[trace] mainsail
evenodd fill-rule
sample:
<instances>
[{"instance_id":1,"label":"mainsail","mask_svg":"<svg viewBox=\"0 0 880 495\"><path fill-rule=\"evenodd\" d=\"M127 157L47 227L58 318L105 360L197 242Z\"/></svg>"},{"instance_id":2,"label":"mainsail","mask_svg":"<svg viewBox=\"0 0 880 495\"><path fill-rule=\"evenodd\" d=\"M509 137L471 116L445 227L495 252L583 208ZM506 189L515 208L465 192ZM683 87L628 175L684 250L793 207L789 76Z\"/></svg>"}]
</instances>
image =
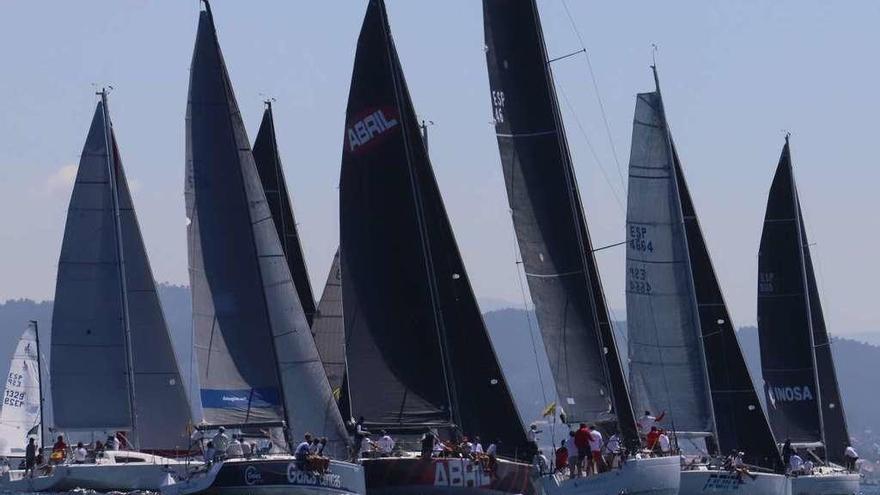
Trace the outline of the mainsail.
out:
<instances>
[{"instance_id":1,"label":"mainsail","mask_svg":"<svg viewBox=\"0 0 880 495\"><path fill-rule=\"evenodd\" d=\"M336 454L341 454L346 434L295 287L249 145L248 139L218 42L210 7L207 3L200 16L192 62L187 115L186 194L190 272L196 352L205 420L212 424L263 424L284 422L295 437L307 432L327 436Z\"/></svg>"},{"instance_id":2,"label":"mainsail","mask_svg":"<svg viewBox=\"0 0 880 495\"><path fill-rule=\"evenodd\" d=\"M465 270L418 126L416 116L389 28L383 1L370 0L358 42L347 111L340 188L342 288L344 293L346 345L352 409L356 417L363 416L367 424L399 431L420 429L426 426L457 427L466 434L502 439L504 452L511 453L525 445L524 430L483 321Z\"/></svg>"},{"instance_id":3,"label":"mainsail","mask_svg":"<svg viewBox=\"0 0 880 495\"><path fill-rule=\"evenodd\" d=\"M41 446L41 381L39 346L36 331L36 322L31 322L22 334L12 357L7 377L0 416L0 455L7 456L24 457L28 437L34 437L38 446Z\"/></svg>"},{"instance_id":4,"label":"mainsail","mask_svg":"<svg viewBox=\"0 0 880 495\"><path fill-rule=\"evenodd\" d=\"M275 226L285 254L290 272L309 326L312 325L316 309L311 285L293 211L292 203L284 176L278 149L271 101L267 101L262 121L253 145L253 155Z\"/></svg>"},{"instance_id":5,"label":"mainsail","mask_svg":"<svg viewBox=\"0 0 880 495\"><path fill-rule=\"evenodd\" d=\"M559 395L570 421L614 421L630 447L639 444L635 421L578 190L557 101L536 5L534 1L483 0L486 52L496 132L510 207L523 264Z\"/></svg>"},{"instance_id":6,"label":"mainsail","mask_svg":"<svg viewBox=\"0 0 880 495\"><path fill-rule=\"evenodd\" d=\"M820 301L792 167L789 143L786 139L768 198L759 254L758 317L762 367L771 423L777 436L798 443L822 443L825 447L825 458L840 464L849 439L826 327Z\"/></svg>"},{"instance_id":7,"label":"mainsail","mask_svg":"<svg viewBox=\"0 0 880 495\"><path fill-rule=\"evenodd\" d=\"M656 412L665 411L676 431L706 434L710 453L727 453L734 449L744 451L746 463L776 470L782 464L769 424L762 410L720 288L666 120L659 87L655 92L637 95L629 173L627 223L627 308L632 387L638 403Z\"/></svg>"},{"instance_id":8,"label":"mainsail","mask_svg":"<svg viewBox=\"0 0 880 495\"><path fill-rule=\"evenodd\" d=\"M188 426L190 421L190 410L135 213L106 103L106 94L102 92L102 101L98 103L83 151L71 198L59 264L53 315L50 372L55 428L62 431L105 431L134 430L129 439L138 448L149 451L187 450L189 446Z\"/></svg>"}]
</instances>

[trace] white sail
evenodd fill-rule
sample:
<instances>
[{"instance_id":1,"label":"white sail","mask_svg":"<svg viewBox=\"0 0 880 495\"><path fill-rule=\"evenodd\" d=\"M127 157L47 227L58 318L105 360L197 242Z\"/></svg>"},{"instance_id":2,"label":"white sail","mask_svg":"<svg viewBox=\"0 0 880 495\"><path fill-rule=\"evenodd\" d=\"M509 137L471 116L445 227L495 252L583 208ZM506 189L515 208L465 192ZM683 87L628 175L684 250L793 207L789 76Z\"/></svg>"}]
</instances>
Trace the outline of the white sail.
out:
<instances>
[{"instance_id":1,"label":"white sail","mask_svg":"<svg viewBox=\"0 0 880 495\"><path fill-rule=\"evenodd\" d=\"M40 446L40 437L40 375L36 331L31 323L22 334L11 361L0 411L0 456L23 456L28 436L34 436Z\"/></svg>"}]
</instances>

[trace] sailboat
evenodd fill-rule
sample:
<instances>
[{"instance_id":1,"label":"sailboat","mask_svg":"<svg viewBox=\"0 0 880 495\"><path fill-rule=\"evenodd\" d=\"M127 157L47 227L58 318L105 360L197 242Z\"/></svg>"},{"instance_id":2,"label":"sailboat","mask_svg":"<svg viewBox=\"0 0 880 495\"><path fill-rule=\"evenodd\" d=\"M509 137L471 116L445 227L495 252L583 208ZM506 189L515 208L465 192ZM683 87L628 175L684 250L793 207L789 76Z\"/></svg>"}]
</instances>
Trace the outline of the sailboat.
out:
<instances>
[{"instance_id":1,"label":"sailboat","mask_svg":"<svg viewBox=\"0 0 880 495\"><path fill-rule=\"evenodd\" d=\"M163 493L176 495L220 492L234 494L285 493L364 494L363 470L360 466L338 460L347 453L348 439L309 328L250 146L219 44L210 3L200 13L191 68L187 114L186 206L189 223L187 230L196 354L204 420L201 431L217 430L221 427L245 431L266 430L274 443L272 450L245 457L227 457L223 454L205 470L193 474L188 480L163 488ZM331 458L326 469L315 469L291 455L292 443L309 433L328 439L324 453Z\"/></svg>"},{"instance_id":2,"label":"sailboat","mask_svg":"<svg viewBox=\"0 0 880 495\"><path fill-rule=\"evenodd\" d=\"M42 426L42 413L43 403L41 389L41 360L37 321L31 321L21 335L11 360L0 412L0 456L8 458L24 458L28 438L35 438L37 446L41 446L43 441Z\"/></svg>"},{"instance_id":3,"label":"sailboat","mask_svg":"<svg viewBox=\"0 0 880 495\"><path fill-rule=\"evenodd\" d=\"M645 458L640 455L640 439L590 239L559 110L536 3L529 1L483 0L486 51L493 115L507 194L525 273L559 396L569 423L592 423L607 437L617 432L627 452L620 467L587 478L559 474L545 475L540 479L547 495L590 493L634 493L676 494L679 487L679 458Z\"/></svg>"},{"instance_id":4,"label":"sailboat","mask_svg":"<svg viewBox=\"0 0 880 495\"><path fill-rule=\"evenodd\" d=\"M637 95L629 169L626 276L627 320L630 367L630 388L639 409L665 413L665 421L679 446L694 445L699 455L686 464L681 475L681 494L700 493L709 487L717 493L783 494L787 487L787 480L775 440L753 384L717 279L668 125L656 71L654 66L655 91ZM724 457L734 452L743 452L742 459L752 470L752 476L740 475L724 467Z\"/></svg>"},{"instance_id":5,"label":"sailboat","mask_svg":"<svg viewBox=\"0 0 880 495\"><path fill-rule=\"evenodd\" d=\"M414 109L390 30L383 0L369 0L358 42L347 108L340 182L340 250L349 398L354 417L363 418L362 425L374 433L384 430L397 437L398 448L389 456L362 456L369 494L416 493L533 493L525 432L472 291L422 138ZM462 442L465 436L497 445L497 461L445 456L422 455L417 439L428 430L435 430L444 441Z\"/></svg>"},{"instance_id":6,"label":"sailboat","mask_svg":"<svg viewBox=\"0 0 880 495\"><path fill-rule=\"evenodd\" d=\"M26 491L63 491L79 488L107 491L157 490L170 474L181 475L187 470L188 462L157 455L189 453L190 410L133 206L107 104L107 91L101 91L74 183L58 268L52 324L50 376L54 413L54 431L61 433L84 433L122 436L128 444L127 450L96 452L94 462L79 464L65 462L34 478L21 478L21 473L11 472L5 488Z\"/></svg>"},{"instance_id":7,"label":"sailboat","mask_svg":"<svg viewBox=\"0 0 880 495\"><path fill-rule=\"evenodd\" d=\"M793 447L822 465L811 474L792 478L792 494L822 493L853 494L859 491L859 474L848 473L842 468L844 452L850 442L827 331L793 172L788 135L785 142L769 194L758 258L758 323L762 369L769 419L778 440L791 440Z\"/></svg>"}]
</instances>

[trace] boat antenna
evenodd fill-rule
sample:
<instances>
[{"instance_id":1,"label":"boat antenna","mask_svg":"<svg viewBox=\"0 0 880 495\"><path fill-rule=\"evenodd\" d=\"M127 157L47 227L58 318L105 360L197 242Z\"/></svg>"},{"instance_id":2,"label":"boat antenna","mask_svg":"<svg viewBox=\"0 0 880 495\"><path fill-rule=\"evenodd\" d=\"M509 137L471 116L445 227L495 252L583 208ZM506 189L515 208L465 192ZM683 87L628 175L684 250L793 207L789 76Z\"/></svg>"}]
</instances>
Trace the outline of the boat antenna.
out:
<instances>
[{"instance_id":1,"label":"boat antenna","mask_svg":"<svg viewBox=\"0 0 880 495\"><path fill-rule=\"evenodd\" d=\"M38 322L35 320L29 320L29 323L32 327L34 331L36 348L37 362L38 396L39 394L39 411L40 415L39 420L39 426L40 448L42 448L45 442L44 427L44 401L43 388L42 371L41 350L39 340Z\"/></svg>"},{"instance_id":2,"label":"boat antenna","mask_svg":"<svg viewBox=\"0 0 880 495\"><path fill-rule=\"evenodd\" d=\"M432 121L423 119L419 126L421 130L422 137L426 152L430 151L429 150L428 132L428 127L436 124Z\"/></svg>"}]
</instances>

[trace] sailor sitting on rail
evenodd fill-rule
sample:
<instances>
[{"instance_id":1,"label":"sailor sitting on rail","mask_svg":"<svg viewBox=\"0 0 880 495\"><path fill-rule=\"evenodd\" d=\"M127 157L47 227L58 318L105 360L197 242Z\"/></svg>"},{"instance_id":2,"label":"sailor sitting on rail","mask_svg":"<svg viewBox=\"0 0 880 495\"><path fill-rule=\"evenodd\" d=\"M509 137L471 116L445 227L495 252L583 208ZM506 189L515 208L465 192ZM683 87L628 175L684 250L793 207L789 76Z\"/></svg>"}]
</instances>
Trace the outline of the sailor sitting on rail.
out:
<instances>
[{"instance_id":1,"label":"sailor sitting on rail","mask_svg":"<svg viewBox=\"0 0 880 495\"><path fill-rule=\"evenodd\" d=\"M310 448L312 436L309 432L304 435L304 440L299 444L295 450L294 454L298 469L305 470L307 466L308 457L310 452Z\"/></svg>"},{"instance_id":2,"label":"sailor sitting on rail","mask_svg":"<svg viewBox=\"0 0 880 495\"><path fill-rule=\"evenodd\" d=\"M227 458L240 458L244 456L242 445L240 440L238 436L233 435L232 440L227 447L225 452Z\"/></svg>"},{"instance_id":3,"label":"sailor sitting on rail","mask_svg":"<svg viewBox=\"0 0 880 495\"><path fill-rule=\"evenodd\" d=\"M359 456L363 458L364 457L372 457L373 453L376 449L376 444L371 440L368 434L362 438L360 445Z\"/></svg>"},{"instance_id":4,"label":"sailor sitting on rail","mask_svg":"<svg viewBox=\"0 0 880 495\"><path fill-rule=\"evenodd\" d=\"M381 431L381 436L377 443L378 447L379 454L382 456L387 456L391 455L393 451L395 446L395 442L389 434L384 430Z\"/></svg>"}]
</instances>

